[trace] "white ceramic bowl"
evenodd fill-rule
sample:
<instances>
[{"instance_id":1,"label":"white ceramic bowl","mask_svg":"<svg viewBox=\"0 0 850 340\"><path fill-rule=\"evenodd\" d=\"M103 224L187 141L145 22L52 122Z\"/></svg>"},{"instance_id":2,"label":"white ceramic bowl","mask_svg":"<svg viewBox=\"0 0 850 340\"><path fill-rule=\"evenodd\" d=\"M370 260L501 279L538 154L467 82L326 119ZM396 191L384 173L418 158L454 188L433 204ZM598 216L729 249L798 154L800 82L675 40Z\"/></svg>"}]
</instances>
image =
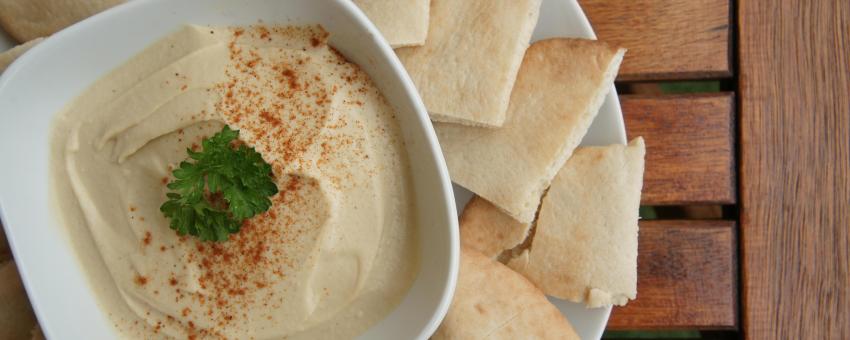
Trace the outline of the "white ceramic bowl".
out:
<instances>
[{"instance_id":1,"label":"white ceramic bowl","mask_svg":"<svg viewBox=\"0 0 850 340\"><path fill-rule=\"evenodd\" d=\"M370 329L363 337L393 339L426 338L436 329L447 310L455 285L458 267L459 242L454 198L442 155L426 111L409 78L390 47L364 15L348 0L260 0L248 1L226 0L153 0L131 2L97 15L52 36L12 65L0 78L0 148L4 163L0 170L0 215L30 298L43 329L49 338L86 339L109 339L118 337L106 311L100 309L63 226L54 219L48 208L48 134L53 115L96 80L146 47L184 24L221 25L245 25L258 23L293 25L319 23L332 33L330 43L369 74L397 112L414 174L414 188L418 211L422 265L414 284L399 306L385 319Z\"/></svg>"}]
</instances>

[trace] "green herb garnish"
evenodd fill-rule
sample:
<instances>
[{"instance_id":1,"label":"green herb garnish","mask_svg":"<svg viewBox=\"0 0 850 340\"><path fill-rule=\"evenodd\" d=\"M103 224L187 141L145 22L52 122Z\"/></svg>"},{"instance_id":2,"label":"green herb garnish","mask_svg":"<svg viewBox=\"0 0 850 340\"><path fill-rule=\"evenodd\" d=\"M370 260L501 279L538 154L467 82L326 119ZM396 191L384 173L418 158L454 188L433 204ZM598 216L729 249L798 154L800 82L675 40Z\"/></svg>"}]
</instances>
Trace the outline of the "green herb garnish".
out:
<instances>
[{"instance_id":1,"label":"green herb garnish","mask_svg":"<svg viewBox=\"0 0 850 340\"><path fill-rule=\"evenodd\" d=\"M228 239L228 235L239 231L243 221L269 209L271 205L269 197L279 192L272 179L271 166L264 161L259 153L244 144L235 146L233 142L239 135L238 131L225 126L222 131L202 141L202 151L196 152L187 148L189 159L180 163L180 167L173 171L174 180L166 185L171 191L167 193L168 200L159 208L170 221L170 228L176 230L179 235L189 234L198 237L203 241L224 241Z\"/></svg>"}]
</instances>

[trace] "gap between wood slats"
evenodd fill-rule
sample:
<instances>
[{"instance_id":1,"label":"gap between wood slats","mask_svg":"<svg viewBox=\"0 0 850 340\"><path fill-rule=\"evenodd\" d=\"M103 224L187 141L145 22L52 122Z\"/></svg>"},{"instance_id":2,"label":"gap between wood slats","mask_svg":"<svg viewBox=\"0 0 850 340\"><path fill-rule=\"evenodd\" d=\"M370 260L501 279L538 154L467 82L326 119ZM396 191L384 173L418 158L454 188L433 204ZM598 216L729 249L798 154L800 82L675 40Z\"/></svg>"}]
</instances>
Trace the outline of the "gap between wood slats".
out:
<instances>
[{"instance_id":1,"label":"gap between wood slats","mask_svg":"<svg viewBox=\"0 0 850 340\"><path fill-rule=\"evenodd\" d=\"M708 340L737 340L741 338L736 331L716 330L706 330L702 331L686 330L663 330L657 331L642 330L638 331L606 331L602 338L606 340L650 339L677 340L697 339Z\"/></svg>"},{"instance_id":2,"label":"gap between wood slats","mask_svg":"<svg viewBox=\"0 0 850 340\"><path fill-rule=\"evenodd\" d=\"M735 221L684 220L656 221L640 221L638 268L638 291L637 298L624 307L614 307L607 329L618 330L651 329L728 329L737 329L737 270L736 225Z\"/></svg>"}]
</instances>

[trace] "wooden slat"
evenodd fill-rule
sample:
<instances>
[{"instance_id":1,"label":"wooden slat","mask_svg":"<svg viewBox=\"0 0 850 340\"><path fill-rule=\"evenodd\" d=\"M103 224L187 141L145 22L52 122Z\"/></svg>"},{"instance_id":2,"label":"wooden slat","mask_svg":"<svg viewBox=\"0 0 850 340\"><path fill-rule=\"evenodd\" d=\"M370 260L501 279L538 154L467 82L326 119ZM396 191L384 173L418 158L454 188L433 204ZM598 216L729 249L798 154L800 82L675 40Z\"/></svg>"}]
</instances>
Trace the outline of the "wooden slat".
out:
<instances>
[{"instance_id":1,"label":"wooden slat","mask_svg":"<svg viewBox=\"0 0 850 340\"><path fill-rule=\"evenodd\" d=\"M731 76L729 40L730 34L730 0L579 0L600 40L612 42L628 49L617 80L703 79L727 77Z\"/></svg>"},{"instance_id":2,"label":"wooden slat","mask_svg":"<svg viewBox=\"0 0 850 340\"><path fill-rule=\"evenodd\" d=\"M735 223L731 221L642 221L640 225L638 265L638 297L624 307L615 307L608 325L608 329L734 329L737 324L737 303Z\"/></svg>"},{"instance_id":3,"label":"wooden slat","mask_svg":"<svg viewBox=\"0 0 850 340\"><path fill-rule=\"evenodd\" d=\"M730 92L705 95L639 96L622 96L621 101L629 139L643 135L647 145L646 164L642 204L649 205L732 204L736 201L735 185L734 132L733 126L734 98Z\"/></svg>"},{"instance_id":4,"label":"wooden slat","mask_svg":"<svg viewBox=\"0 0 850 340\"><path fill-rule=\"evenodd\" d=\"M4 228L3 230L2 222L0 222L0 262L2 262L11 259L11 251L8 242L6 238Z\"/></svg>"},{"instance_id":5,"label":"wooden slat","mask_svg":"<svg viewBox=\"0 0 850 340\"><path fill-rule=\"evenodd\" d=\"M30 339L31 335L31 331L36 324L36 319L34 315L23 285L19 277L15 263L11 261L0 262L0 304L0 339Z\"/></svg>"},{"instance_id":6,"label":"wooden slat","mask_svg":"<svg viewBox=\"0 0 850 340\"><path fill-rule=\"evenodd\" d=\"M850 339L850 0L787 0L783 1L739 1L740 52L741 142L741 225L743 326L746 339Z\"/></svg>"}]
</instances>

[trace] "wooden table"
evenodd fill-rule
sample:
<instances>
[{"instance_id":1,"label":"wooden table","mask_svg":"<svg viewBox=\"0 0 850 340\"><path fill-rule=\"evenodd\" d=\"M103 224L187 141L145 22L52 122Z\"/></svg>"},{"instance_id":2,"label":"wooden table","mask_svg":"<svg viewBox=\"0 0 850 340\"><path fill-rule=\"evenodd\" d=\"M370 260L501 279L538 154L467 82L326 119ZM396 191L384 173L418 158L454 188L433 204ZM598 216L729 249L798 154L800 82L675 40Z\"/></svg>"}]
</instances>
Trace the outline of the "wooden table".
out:
<instances>
[{"instance_id":1,"label":"wooden table","mask_svg":"<svg viewBox=\"0 0 850 340\"><path fill-rule=\"evenodd\" d=\"M800 339L850 339L850 90L850 0L579 0L600 38L629 48L618 81L629 137L644 135L648 147L643 205L653 208L652 217L641 221L638 298L625 307L613 310L609 330L696 330L705 338ZM0 290L3 304L21 311L18 323L34 323L19 284ZM0 238L0 261L10 258L4 239ZM14 267L2 267L0 275L14 276ZM686 89L685 93L670 94L675 88Z\"/></svg>"},{"instance_id":2,"label":"wooden table","mask_svg":"<svg viewBox=\"0 0 850 340\"><path fill-rule=\"evenodd\" d=\"M644 135L648 150L643 205L656 207L658 219L641 221L638 298L626 307L614 309L609 330L726 330L701 334L712 338L739 337L758 339L850 339L850 94L850 0L778 0L772 1L686 0L580 0L600 38L630 48L618 79L629 136ZM671 95L657 89L670 89L669 81L698 80L684 88L699 89L702 84L716 84L720 91Z\"/></svg>"}]
</instances>

